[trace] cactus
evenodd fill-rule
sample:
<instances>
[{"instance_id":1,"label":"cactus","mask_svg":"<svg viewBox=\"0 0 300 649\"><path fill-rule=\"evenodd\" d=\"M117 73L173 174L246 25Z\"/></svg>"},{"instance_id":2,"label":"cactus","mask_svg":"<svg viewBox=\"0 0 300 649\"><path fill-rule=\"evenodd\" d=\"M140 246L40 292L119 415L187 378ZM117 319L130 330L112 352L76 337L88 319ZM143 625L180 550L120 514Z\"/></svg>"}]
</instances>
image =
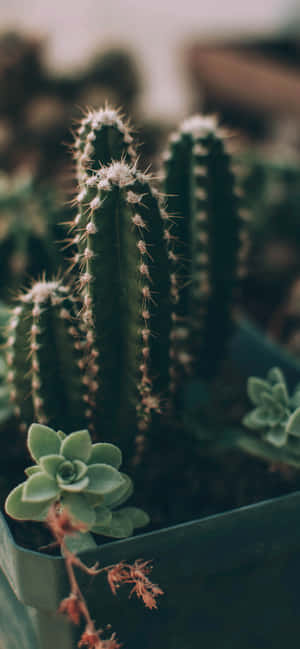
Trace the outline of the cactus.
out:
<instances>
[{"instance_id":1,"label":"cactus","mask_svg":"<svg viewBox=\"0 0 300 649\"><path fill-rule=\"evenodd\" d=\"M175 310L175 322L172 334L175 355L179 365L184 365L187 370L192 362L192 357L196 355L195 369L200 376L207 378L216 374L232 325L232 313L239 276L244 272L243 263L246 251L247 236L244 225L244 217L229 153L227 152L226 135L218 125L217 120L213 117L194 116L183 123L179 132L171 135L169 149L165 155L164 190L167 196L167 211L175 217L172 225L171 256L176 270L178 266L179 299Z\"/></svg>"},{"instance_id":2,"label":"cactus","mask_svg":"<svg viewBox=\"0 0 300 649\"><path fill-rule=\"evenodd\" d=\"M11 385L11 398L15 405L15 414L21 417L21 429L26 430L28 423L35 420L43 424L50 423L58 426L58 422L68 432L74 428L85 424L89 414L88 393L91 389L89 376L87 375L84 354L85 343L81 341L80 320L78 314L78 303L67 287L58 280L50 282L41 281L34 284L30 290L21 295L9 322L6 359L9 367L8 378Z\"/></svg>"},{"instance_id":3,"label":"cactus","mask_svg":"<svg viewBox=\"0 0 300 649\"><path fill-rule=\"evenodd\" d=\"M95 404L102 429L115 439L120 430L128 433L135 428L137 410L138 429L142 430L149 425L151 410L160 410L160 400L166 397L169 380L169 337L171 322L171 308L167 250L164 237L165 225L159 199L146 176L121 160L103 168L95 175L88 178L84 188L78 196L78 201L83 207L81 220L75 224L75 241L79 240L80 270L79 286L84 304L83 316L87 327L87 336L94 354L99 354L98 374L99 390Z\"/></svg>"},{"instance_id":4,"label":"cactus","mask_svg":"<svg viewBox=\"0 0 300 649\"><path fill-rule=\"evenodd\" d=\"M135 441L135 461L140 457L145 444L145 432L161 413L172 414L170 394L179 378L179 367L190 368L193 355L198 357L195 367L204 378L216 373L232 323L232 310L241 254L242 222L230 159L225 149L224 136L213 118L194 117L184 123L179 134L171 139L165 183L167 194L166 207L150 177L138 170L131 134L118 113L107 107L85 116L75 136L75 158L77 165L78 192L74 202L77 213L70 225L69 245L78 249L72 261L74 286L65 288L60 280L40 281L21 296L11 321L7 359L10 366L9 377L16 409L21 415L23 429L31 421L62 427L68 432L80 425L126 448L129 456Z\"/></svg>"},{"instance_id":5,"label":"cactus","mask_svg":"<svg viewBox=\"0 0 300 649\"><path fill-rule=\"evenodd\" d=\"M171 325L171 308L169 266L167 246L168 218L162 207L160 197L147 176L137 170L129 132L116 111L105 109L85 118L76 138L75 155L78 165L78 195L75 201L78 212L71 226L70 244L79 248L73 260L75 283L75 290L64 287L61 281L39 281L20 297L10 323L7 359L10 366L9 379L12 384L12 397L21 416L23 430L31 420L63 427L67 432L79 425L88 426L103 438L129 443L136 435L137 455L144 446L144 432L150 424L152 412L160 412L168 398L169 378L169 341ZM100 145L104 148L100 161L96 162ZM58 379L55 365L60 368Z\"/></svg>"}]
</instances>

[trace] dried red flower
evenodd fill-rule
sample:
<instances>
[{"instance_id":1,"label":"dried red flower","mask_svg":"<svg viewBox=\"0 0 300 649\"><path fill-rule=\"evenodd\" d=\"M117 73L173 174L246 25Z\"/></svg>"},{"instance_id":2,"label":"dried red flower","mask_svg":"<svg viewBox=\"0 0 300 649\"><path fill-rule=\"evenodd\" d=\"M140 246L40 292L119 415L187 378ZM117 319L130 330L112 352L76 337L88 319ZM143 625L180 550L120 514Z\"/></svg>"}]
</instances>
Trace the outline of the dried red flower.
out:
<instances>
[{"instance_id":1,"label":"dried red flower","mask_svg":"<svg viewBox=\"0 0 300 649\"><path fill-rule=\"evenodd\" d=\"M122 582L123 583L133 584L129 597L130 597L135 593L137 597L142 599L146 607L150 609L158 608L157 607L156 597L163 594L163 590L157 585L151 582L147 575L151 572L152 568L151 562L149 561L136 560L133 565L122 562L112 567L107 569L107 574L108 582L113 593L115 595Z\"/></svg>"},{"instance_id":2,"label":"dried red flower","mask_svg":"<svg viewBox=\"0 0 300 649\"><path fill-rule=\"evenodd\" d=\"M122 561L117 564L107 569L107 577L109 585L113 594L116 595L118 589L121 583L127 580L128 576L127 565Z\"/></svg>"},{"instance_id":3,"label":"dried red flower","mask_svg":"<svg viewBox=\"0 0 300 649\"><path fill-rule=\"evenodd\" d=\"M68 598L63 599L58 609L58 613L66 614L71 621L77 626L80 622L82 612L80 602L76 595L71 594Z\"/></svg>"},{"instance_id":4,"label":"dried red flower","mask_svg":"<svg viewBox=\"0 0 300 649\"><path fill-rule=\"evenodd\" d=\"M118 641L114 632L111 637L107 639L101 639L102 629L97 632L86 629L82 635L80 640L78 644L78 648L87 647L87 649L121 649L121 645Z\"/></svg>"}]
</instances>

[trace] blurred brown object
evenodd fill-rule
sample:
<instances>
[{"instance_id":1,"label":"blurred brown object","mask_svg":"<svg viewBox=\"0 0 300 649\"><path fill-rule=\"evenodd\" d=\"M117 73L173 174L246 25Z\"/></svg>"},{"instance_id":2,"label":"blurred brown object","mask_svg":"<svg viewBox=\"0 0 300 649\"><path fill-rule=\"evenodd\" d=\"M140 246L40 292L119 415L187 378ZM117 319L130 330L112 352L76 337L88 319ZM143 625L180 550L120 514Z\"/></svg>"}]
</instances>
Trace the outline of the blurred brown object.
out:
<instances>
[{"instance_id":1,"label":"blurred brown object","mask_svg":"<svg viewBox=\"0 0 300 649\"><path fill-rule=\"evenodd\" d=\"M83 110L93 107L97 108L108 102L123 109L126 114L133 113L136 120L136 96L140 88L139 72L132 54L120 48L111 49L93 57L82 71L63 76L56 76L50 73L43 60L45 41L16 32L0 33L0 171L11 173L20 168L27 170L40 180L55 180L55 184L65 184L69 176L71 165L69 150L72 140L71 131L75 120L81 118Z\"/></svg>"},{"instance_id":2,"label":"blurred brown object","mask_svg":"<svg viewBox=\"0 0 300 649\"><path fill-rule=\"evenodd\" d=\"M281 118L300 120L300 45L296 42L278 40L272 43L267 41L247 43L215 44L197 44L187 49L188 70L193 84L194 95L203 110L219 112L226 123L242 128L252 136L269 134L273 122Z\"/></svg>"},{"instance_id":3,"label":"blurred brown object","mask_svg":"<svg viewBox=\"0 0 300 649\"><path fill-rule=\"evenodd\" d=\"M14 32L6 32L0 38L0 111L1 117L8 117L17 116L27 102L36 91L42 84L43 77L41 60L42 46L42 42L38 39L26 37Z\"/></svg>"}]
</instances>

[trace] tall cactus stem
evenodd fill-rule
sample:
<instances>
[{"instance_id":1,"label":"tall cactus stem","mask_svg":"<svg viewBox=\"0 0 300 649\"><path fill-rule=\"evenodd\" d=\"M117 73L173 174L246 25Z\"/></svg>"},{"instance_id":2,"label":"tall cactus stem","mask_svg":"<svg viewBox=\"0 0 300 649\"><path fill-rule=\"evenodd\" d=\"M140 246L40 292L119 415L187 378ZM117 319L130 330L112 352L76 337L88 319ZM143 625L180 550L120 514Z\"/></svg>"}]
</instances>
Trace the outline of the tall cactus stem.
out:
<instances>
[{"instance_id":1,"label":"tall cactus stem","mask_svg":"<svg viewBox=\"0 0 300 649\"><path fill-rule=\"evenodd\" d=\"M151 421L151 412L160 412L161 400L165 398L168 382L168 343L170 327L170 288L167 250L163 236L164 226L159 200L146 175L139 172L136 168L121 161L100 169L97 174L89 178L85 186L84 201L80 192L77 200L83 205L84 223L75 227L74 232L80 235L79 255L80 265L79 289L83 302L82 316L86 325L91 361L90 368L94 371L94 355L98 353L97 365L98 373L96 379L100 389L96 397L99 421L116 440L119 431L129 432L138 429L136 443L140 450L144 443L144 433Z\"/></svg>"},{"instance_id":2,"label":"tall cactus stem","mask_svg":"<svg viewBox=\"0 0 300 649\"><path fill-rule=\"evenodd\" d=\"M175 239L173 254L177 256L177 248L181 249L181 263L178 268L180 295L173 319L174 324L171 335L174 344L172 353L177 362L177 376L182 369L186 372L190 371L195 351L199 361L194 370L208 378L216 373L223 355L232 324L232 308L235 301L238 279L245 271L248 240L244 225L241 196L231 166L231 158L227 150L226 134L219 126L215 117L196 116L184 121L179 132L171 136L168 150L164 158L164 190L167 196L167 210L176 217L173 228Z\"/></svg>"}]
</instances>

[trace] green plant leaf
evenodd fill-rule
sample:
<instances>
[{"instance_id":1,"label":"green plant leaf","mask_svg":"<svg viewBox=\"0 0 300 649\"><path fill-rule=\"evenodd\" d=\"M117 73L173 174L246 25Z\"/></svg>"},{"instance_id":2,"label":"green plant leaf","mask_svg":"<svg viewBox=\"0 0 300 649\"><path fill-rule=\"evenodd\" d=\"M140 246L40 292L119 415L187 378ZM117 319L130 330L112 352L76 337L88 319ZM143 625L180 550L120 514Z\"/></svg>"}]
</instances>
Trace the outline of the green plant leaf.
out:
<instances>
[{"instance_id":1,"label":"green plant leaf","mask_svg":"<svg viewBox=\"0 0 300 649\"><path fill-rule=\"evenodd\" d=\"M98 443L94 444L93 443L91 456L89 460L89 464L107 464L116 468L117 469L121 466L122 462L122 454L120 449L116 446L112 444L108 443Z\"/></svg>"},{"instance_id":2,"label":"green plant leaf","mask_svg":"<svg viewBox=\"0 0 300 649\"><path fill-rule=\"evenodd\" d=\"M121 510L122 511L112 512L112 519L109 525L103 526L97 525L96 528L93 527L92 531L98 534L115 538L124 538L132 535L134 527L132 522L129 516Z\"/></svg>"},{"instance_id":3,"label":"green plant leaf","mask_svg":"<svg viewBox=\"0 0 300 649\"><path fill-rule=\"evenodd\" d=\"M286 385L285 378L280 368L276 367L270 369L267 375L267 380L273 384L280 383Z\"/></svg>"},{"instance_id":4,"label":"green plant leaf","mask_svg":"<svg viewBox=\"0 0 300 649\"><path fill-rule=\"evenodd\" d=\"M298 386L298 387L295 391L290 401L291 403L291 407L294 408L298 408L300 405L300 386Z\"/></svg>"},{"instance_id":5,"label":"green plant leaf","mask_svg":"<svg viewBox=\"0 0 300 649\"><path fill-rule=\"evenodd\" d=\"M97 494L102 495L108 494L121 485L124 481L124 479L120 473L114 468L108 465L104 464L96 464L92 465L89 465L87 474L89 479L89 483L86 489L86 493L93 493Z\"/></svg>"},{"instance_id":6,"label":"green plant leaf","mask_svg":"<svg viewBox=\"0 0 300 649\"><path fill-rule=\"evenodd\" d=\"M23 490L23 501L31 503L33 502L40 503L51 500L55 500L59 494L59 489L56 481L45 473L38 473L29 477L27 481L25 482Z\"/></svg>"},{"instance_id":7,"label":"green plant leaf","mask_svg":"<svg viewBox=\"0 0 300 649\"><path fill-rule=\"evenodd\" d=\"M88 430L81 430L70 434L62 441L60 453L67 459L72 460L80 460L87 463L91 455L92 451L92 444L90 436Z\"/></svg>"},{"instance_id":8,"label":"green plant leaf","mask_svg":"<svg viewBox=\"0 0 300 649\"><path fill-rule=\"evenodd\" d=\"M263 392L268 392L270 389L270 387L266 381L261 379L257 377L249 377L247 387L247 392L250 399L254 405L259 405L261 402L261 396Z\"/></svg>"},{"instance_id":9,"label":"green plant leaf","mask_svg":"<svg viewBox=\"0 0 300 649\"><path fill-rule=\"evenodd\" d=\"M287 422L286 429L287 434L290 434L297 437L300 437L300 407L299 407L292 413Z\"/></svg>"},{"instance_id":10,"label":"green plant leaf","mask_svg":"<svg viewBox=\"0 0 300 649\"><path fill-rule=\"evenodd\" d=\"M39 465L35 466L31 466L26 468L25 471L24 471L27 477L31 477L30 476L38 473L42 473L42 470L40 466Z\"/></svg>"},{"instance_id":11,"label":"green plant leaf","mask_svg":"<svg viewBox=\"0 0 300 649\"><path fill-rule=\"evenodd\" d=\"M289 397L287 389L285 383L277 383L272 389L272 393L275 399L279 401L284 407L288 407L289 405Z\"/></svg>"},{"instance_id":12,"label":"green plant leaf","mask_svg":"<svg viewBox=\"0 0 300 649\"><path fill-rule=\"evenodd\" d=\"M82 478L86 475L88 467L87 466L85 463L79 460L74 460L74 466L76 467L77 473L77 478L78 480Z\"/></svg>"},{"instance_id":13,"label":"green plant leaf","mask_svg":"<svg viewBox=\"0 0 300 649\"><path fill-rule=\"evenodd\" d=\"M77 555L83 552L95 549L97 545L93 537L89 532L83 533L78 532L75 534L66 536L64 540L65 544L70 552Z\"/></svg>"},{"instance_id":14,"label":"green plant leaf","mask_svg":"<svg viewBox=\"0 0 300 649\"><path fill-rule=\"evenodd\" d=\"M268 407L271 410L277 411L277 410L282 408L282 405L276 401L276 400L271 392L262 392L261 395L260 402L260 406Z\"/></svg>"},{"instance_id":15,"label":"green plant leaf","mask_svg":"<svg viewBox=\"0 0 300 649\"><path fill-rule=\"evenodd\" d=\"M85 497L90 505L95 508L99 506L104 504L104 496L98 495L100 494L94 494L86 493L85 491Z\"/></svg>"},{"instance_id":16,"label":"green plant leaf","mask_svg":"<svg viewBox=\"0 0 300 649\"><path fill-rule=\"evenodd\" d=\"M40 458L40 459L39 463L45 473L46 472L50 477L55 477L57 472L58 467L64 462L64 457L60 455L54 454L50 455L46 455Z\"/></svg>"},{"instance_id":17,"label":"green plant leaf","mask_svg":"<svg viewBox=\"0 0 300 649\"><path fill-rule=\"evenodd\" d=\"M46 455L59 454L60 445L61 443L57 434L54 430L46 426L39 424L34 423L30 427L28 433L27 443L29 451L34 460L38 462L41 457Z\"/></svg>"},{"instance_id":18,"label":"green plant leaf","mask_svg":"<svg viewBox=\"0 0 300 649\"><path fill-rule=\"evenodd\" d=\"M285 428L281 426L276 427L272 428L265 434L265 439L273 445L277 447L282 447L286 444L287 440L287 434Z\"/></svg>"},{"instance_id":19,"label":"green plant leaf","mask_svg":"<svg viewBox=\"0 0 300 649\"><path fill-rule=\"evenodd\" d=\"M108 506L113 508L119 506L124 502L128 500L128 499L132 494L134 489L132 480L127 474L121 473L124 480L124 483L109 493L104 495L104 504Z\"/></svg>"},{"instance_id":20,"label":"green plant leaf","mask_svg":"<svg viewBox=\"0 0 300 649\"><path fill-rule=\"evenodd\" d=\"M72 483L67 483L61 480L58 475L57 480L57 482L61 490L72 493L81 492L85 491L87 487L89 484L89 480L88 476L85 476L79 480L76 481Z\"/></svg>"},{"instance_id":21,"label":"green plant leaf","mask_svg":"<svg viewBox=\"0 0 300 649\"><path fill-rule=\"evenodd\" d=\"M268 421L262 413L263 408L256 408L245 415L242 420L243 425L247 427L248 428L255 430L260 430L266 426Z\"/></svg>"},{"instance_id":22,"label":"green plant leaf","mask_svg":"<svg viewBox=\"0 0 300 649\"><path fill-rule=\"evenodd\" d=\"M127 507L123 509L120 511L130 519L132 523L134 528L138 528L143 527L149 524L150 520L150 518L148 514L141 509L134 507Z\"/></svg>"},{"instance_id":23,"label":"green plant leaf","mask_svg":"<svg viewBox=\"0 0 300 649\"><path fill-rule=\"evenodd\" d=\"M52 500L41 503L25 502L22 498L24 485L27 484L24 482L12 490L8 496L5 503L5 510L9 516L18 520L23 520L42 521L46 519Z\"/></svg>"},{"instance_id":24,"label":"green plant leaf","mask_svg":"<svg viewBox=\"0 0 300 649\"><path fill-rule=\"evenodd\" d=\"M110 525L112 518L112 513L109 508L108 508L104 506L100 506L95 509L96 519L93 529L98 526L102 526L101 527L105 526Z\"/></svg>"},{"instance_id":25,"label":"green plant leaf","mask_svg":"<svg viewBox=\"0 0 300 649\"><path fill-rule=\"evenodd\" d=\"M93 507L89 505L86 499L83 494L63 493L62 499L62 503L68 510L73 518L77 521L82 523L87 526L87 529L91 529L94 524L96 520L96 515Z\"/></svg>"}]
</instances>

